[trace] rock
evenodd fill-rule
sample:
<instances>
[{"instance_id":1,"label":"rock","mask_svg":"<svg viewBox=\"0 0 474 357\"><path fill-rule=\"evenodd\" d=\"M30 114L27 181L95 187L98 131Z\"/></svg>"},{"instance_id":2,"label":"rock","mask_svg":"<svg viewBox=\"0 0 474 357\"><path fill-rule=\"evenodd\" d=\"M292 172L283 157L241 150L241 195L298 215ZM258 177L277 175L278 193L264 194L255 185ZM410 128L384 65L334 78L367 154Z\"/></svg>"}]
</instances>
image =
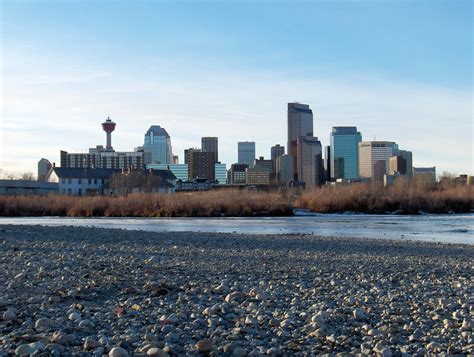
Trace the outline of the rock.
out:
<instances>
[{"instance_id":1,"label":"rock","mask_svg":"<svg viewBox=\"0 0 474 357\"><path fill-rule=\"evenodd\" d=\"M160 257L156 256L152 256L146 260L145 259L145 263L150 264L160 264L161 260Z\"/></svg>"},{"instance_id":2,"label":"rock","mask_svg":"<svg viewBox=\"0 0 474 357\"><path fill-rule=\"evenodd\" d=\"M272 327L276 327L280 326L280 321L276 319L270 319L269 321L269 325Z\"/></svg>"},{"instance_id":3,"label":"rock","mask_svg":"<svg viewBox=\"0 0 474 357\"><path fill-rule=\"evenodd\" d=\"M213 342L209 339L206 338L206 339L201 340L196 343L196 348L201 352L208 352L212 351L213 347Z\"/></svg>"},{"instance_id":4,"label":"rock","mask_svg":"<svg viewBox=\"0 0 474 357\"><path fill-rule=\"evenodd\" d=\"M367 318L366 313L360 308L356 308L355 310L354 308L353 314L354 318L359 321L364 320Z\"/></svg>"},{"instance_id":5,"label":"rock","mask_svg":"<svg viewBox=\"0 0 474 357\"><path fill-rule=\"evenodd\" d=\"M381 356L382 357L392 357L392 353L391 349L387 347L388 348L384 348L379 352Z\"/></svg>"},{"instance_id":6,"label":"rock","mask_svg":"<svg viewBox=\"0 0 474 357\"><path fill-rule=\"evenodd\" d=\"M360 349L363 354L370 355L372 351L372 350L371 346L367 343L363 343L360 345Z\"/></svg>"},{"instance_id":7,"label":"rock","mask_svg":"<svg viewBox=\"0 0 474 357\"><path fill-rule=\"evenodd\" d=\"M94 350L99 347L100 347L100 343L98 341L91 339L86 339L83 346L84 350L89 351Z\"/></svg>"},{"instance_id":8,"label":"rock","mask_svg":"<svg viewBox=\"0 0 474 357\"><path fill-rule=\"evenodd\" d=\"M465 318L463 321L461 328L462 330L467 331L472 330L474 328L472 320L468 318Z\"/></svg>"},{"instance_id":9,"label":"rock","mask_svg":"<svg viewBox=\"0 0 474 357\"><path fill-rule=\"evenodd\" d=\"M433 352L439 352L441 349L441 345L436 342L431 342L426 345L426 349Z\"/></svg>"},{"instance_id":10,"label":"rock","mask_svg":"<svg viewBox=\"0 0 474 357\"><path fill-rule=\"evenodd\" d=\"M22 356L30 355L34 353L45 351L45 345L41 342L32 342L34 343L20 345L15 351L16 356L17 355Z\"/></svg>"},{"instance_id":11,"label":"rock","mask_svg":"<svg viewBox=\"0 0 474 357\"><path fill-rule=\"evenodd\" d=\"M51 338L51 342L56 343L63 345L69 345L74 343L75 339L73 336L60 331L55 331L57 332L54 332Z\"/></svg>"},{"instance_id":12,"label":"rock","mask_svg":"<svg viewBox=\"0 0 474 357\"><path fill-rule=\"evenodd\" d=\"M65 350L64 346L60 345L62 344L51 343L46 345L46 350L51 351L58 351L59 353L63 353Z\"/></svg>"},{"instance_id":13,"label":"rock","mask_svg":"<svg viewBox=\"0 0 474 357\"><path fill-rule=\"evenodd\" d=\"M54 324L52 320L48 318L39 318L35 323L35 329L39 331L46 331L50 329L54 326Z\"/></svg>"},{"instance_id":14,"label":"rock","mask_svg":"<svg viewBox=\"0 0 474 357\"><path fill-rule=\"evenodd\" d=\"M121 347L113 347L110 351L108 355L110 357L127 357L129 356L128 351Z\"/></svg>"},{"instance_id":15,"label":"rock","mask_svg":"<svg viewBox=\"0 0 474 357\"><path fill-rule=\"evenodd\" d=\"M146 354L148 355L146 356L163 357L169 357L169 354L162 350L162 349L155 347L153 347L149 349L148 350Z\"/></svg>"},{"instance_id":16,"label":"rock","mask_svg":"<svg viewBox=\"0 0 474 357\"><path fill-rule=\"evenodd\" d=\"M226 296L225 298L225 302L229 303L234 302L242 302L245 298L245 293L236 291L234 291Z\"/></svg>"},{"instance_id":17,"label":"rock","mask_svg":"<svg viewBox=\"0 0 474 357\"><path fill-rule=\"evenodd\" d=\"M290 326L294 323L293 320L289 319L284 319L286 320L281 321L280 326L281 328L285 328Z\"/></svg>"},{"instance_id":18,"label":"rock","mask_svg":"<svg viewBox=\"0 0 474 357\"><path fill-rule=\"evenodd\" d=\"M94 349L93 356L96 357L102 357L102 355L103 355L105 351L104 347L98 347L95 351Z\"/></svg>"},{"instance_id":19,"label":"rock","mask_svg":"<svg viewBox=\"0 0 474 357\"><path fill-rule=\"evenodd\" d=\"M16 315L12 310L8 310L3 313L3 320L9 322L7 321L12 321L12 320L16 319Z\"/></svg>"},{"instance_id":20,"label":"rock","mask_svg":"<svg viewBox=\"0 0 474 357\"><path fill-rule=\"evenodd\" d=\"M249 316L248 315L245 319L244 323L247 325L257 325L259 324L257 319L253 318Z\"/></svg>"},{"instance_id":21,"label":"rock","mask_svg":"<svg viewBox=\"0 0 474 357\"><path fill-rule=\"evenodd\" d=\"M244 348L238 347L234 349L232 353L232 356L237 357L243 357L247 356L247 352Z\"/></svg>"},{"instance_id":22,"label":"rock","mask_svg":"<svg viewBox=\"0 0 474 357\"><path fill-rule=\"evenodd\" d=\"M77 312L73 312L69 314L68 319L72 321L80 321L81 319L81 315Z\"/></svg>"}]
</instances>

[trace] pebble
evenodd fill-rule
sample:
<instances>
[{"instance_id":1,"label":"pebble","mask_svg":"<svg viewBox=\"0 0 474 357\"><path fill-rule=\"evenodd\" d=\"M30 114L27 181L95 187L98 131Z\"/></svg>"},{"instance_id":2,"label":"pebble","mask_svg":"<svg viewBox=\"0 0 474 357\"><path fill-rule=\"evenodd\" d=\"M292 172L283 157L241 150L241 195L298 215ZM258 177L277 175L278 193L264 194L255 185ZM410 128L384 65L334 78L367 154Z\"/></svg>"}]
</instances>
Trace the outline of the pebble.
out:
<instances>
[{"instance_id":1,"label":"pebble","mask_svg":"<svg viewBox=\"0 0 474 357\"><path fill-rule=\"evenodd\" d=\"M211 340L209 339L205 339L198 341L196 344L196 348L201 352L208 352L212 351L213 347L213 344Z\"/></svg>"},{"instance_id":2,"label":"pebble","mask_svg":"<svg viewBox=\"0 0 474 357\"><path fill-rule=\"evenodd\" d=\"M3 320L6 321L11 321L16 319L16 315L12 310L8 310L3 313Z\"/></svg>"},{"instance_id":3,"label":"pebble","mask_svg":"<svg viewBox=\"0 0 474 357\"><path fill-rule=\"evenodd\" d=\"M0 338L0 357L17 354L59 357L63 355L100 357L137 355L160 356L202 355L253 356L356 355L360 353L387 357L392 355L465 354L472 352L474 343L472 318L474 309L470 271L474 254L472 246L344 238L323 238L312 235L260 235L180 232L164 233L86 228L9 226L7 231L0 229L0 281L8 282L0 290L0 331L5 331ZM19 245L29 249L13 250Z\"/></svg>"},{"instance_id":4,"label":"pebble","mask_svg":"<svg viewBox=\"0 0 474 357\"><path fill-rule=\"evenodd\" d=\"M129 356L128 351L121 347L113 347L110 351L108 355L110 357L127 357Z\"/></svg>"},{"instance_id":5,"label":"pebble","mask_svg":"<svg viewBox=\"0 0 474 357\"><path fill-rule=\"evenodd\" d=\"M169 354L165 352L161 349L159 348L153 347L149 349L148 350L146 354L148 355L146 356L163 357L168 357L169 355Z\"/></svg>"},{"instance_id":6,"label":"pebble","mask_svg":"<svg viewBox=\"0 0 474 357\"><path fill-rule=\"evenodd\" d=\"M35 343L24 344L20 345L15 351L15 354L20 356L24 356L31 355L35 353L45 351L46 347L45 346L42 342L33 342Z\"/></svg>"},{"instance_id":7,"label":"pebble","mask_svg":"<svg viewBox=\"0 0 474 357\"><path fill-rule=\"evenodd\" d=\"M357 308L353 311L353 315L355 319L359 321L367 319L366 318L366 313L361 308Z\"/></svg>"},{"instance_id":8,"label":"pebble","mask_svg":"<svg viewBox=\"0 0 474 357\"><path fill-rule=\"evenodd\" d=\"M46 331L50 329L54 326L54 324L52 320L48 318L39 318L35 323L35 329L39 331Z\"/></svg>"}]
</instances>

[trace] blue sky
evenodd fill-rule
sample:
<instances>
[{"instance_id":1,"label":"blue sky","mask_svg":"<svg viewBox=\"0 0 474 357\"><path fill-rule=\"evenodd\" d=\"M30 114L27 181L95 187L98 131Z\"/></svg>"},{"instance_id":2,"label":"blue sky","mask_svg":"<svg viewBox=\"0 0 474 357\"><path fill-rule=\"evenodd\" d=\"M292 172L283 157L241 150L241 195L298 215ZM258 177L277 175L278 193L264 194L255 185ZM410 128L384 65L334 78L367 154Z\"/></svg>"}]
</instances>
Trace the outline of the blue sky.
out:
<instances>
[{"instance_id":1,"label":"blue sky","mask_svg":"<svg viewBox=\"0 0 474 357\"><path fill-rule=\"evenodd\" d=\"M184 148L199 145L201 136L217 135L220 139L220 158L229 165L237 160L237 140L257 141L257 155L269 156L270 145L286 143L286 102L296 100L310 104L315 114L315 133L327 146L331 127L337 125L356 125L365 139L396 140L402 149L413 150L414 164L418 166L438 166L438 171L473 172L472 74L473 10L472 1L119 1L21 1L3 0L1 4L1 43L2 93L0 166L11 171L35 170L36 163L42 156L58 162L60 149L84 151L106 140L98 125L109 114L118 124L112 140L115 149L130 150L142 144L144 133L152 123L162 125L170 132L174 151L181 159Z\"/></svg>"}]
</instances>

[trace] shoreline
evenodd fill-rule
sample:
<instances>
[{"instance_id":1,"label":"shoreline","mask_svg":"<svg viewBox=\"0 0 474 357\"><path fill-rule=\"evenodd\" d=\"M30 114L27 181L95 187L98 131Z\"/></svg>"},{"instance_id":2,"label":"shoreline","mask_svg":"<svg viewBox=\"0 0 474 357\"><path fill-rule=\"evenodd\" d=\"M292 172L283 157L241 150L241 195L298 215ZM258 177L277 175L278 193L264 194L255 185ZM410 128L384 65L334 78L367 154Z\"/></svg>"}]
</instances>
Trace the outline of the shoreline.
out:
<instances>
[{"instance_id":1,"label":"shoreline","mask_svg":"<svg viewBox=\"0 0 474 357\"><path fill-rule=\"evenodd\" d=\"M86 352L92 356L101 356L121 347L129 355L204 355L208 354L233 356L292 355L322 354L332 352L393 354L410 353L469 353L474 348L472 312L474 308L472 299L474 247L468 245L367 239L333 238L302 234L268 235L178 232L158 233L118 229L22 226L1 226L0 231L0 282L0 313L4 318L0 323L0 354L12 354L20 348L53 351L56 355Z\"/></svg>"}]
</instances>

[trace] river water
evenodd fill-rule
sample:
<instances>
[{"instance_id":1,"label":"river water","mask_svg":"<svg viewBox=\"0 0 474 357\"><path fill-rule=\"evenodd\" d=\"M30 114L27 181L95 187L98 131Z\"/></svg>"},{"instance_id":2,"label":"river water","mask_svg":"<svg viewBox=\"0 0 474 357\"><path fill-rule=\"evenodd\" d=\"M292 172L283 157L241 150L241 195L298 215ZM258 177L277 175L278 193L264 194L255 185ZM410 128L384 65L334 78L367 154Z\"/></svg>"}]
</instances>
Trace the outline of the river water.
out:
<instances>
[{"instance_id":1,"label":"river water","mask_svg":"<svg viewBox=\"0 0 474 357\"><path fill-rule=\"evenodd\" d=\"M314 214L298 211L294 217L216 218L78 218L56 217L17 217L13 218L1 217L0 224L62 226L98 227L105 228L118 228L130 230L140 230L158 232L172 232L181 231L239 233L268 234L280 234L301 233L328 236L426 241L451 243L474 244L474 214L446 215L422 215L412 216L390 215L338 214Z\"/></svg>"}]
</instances>

